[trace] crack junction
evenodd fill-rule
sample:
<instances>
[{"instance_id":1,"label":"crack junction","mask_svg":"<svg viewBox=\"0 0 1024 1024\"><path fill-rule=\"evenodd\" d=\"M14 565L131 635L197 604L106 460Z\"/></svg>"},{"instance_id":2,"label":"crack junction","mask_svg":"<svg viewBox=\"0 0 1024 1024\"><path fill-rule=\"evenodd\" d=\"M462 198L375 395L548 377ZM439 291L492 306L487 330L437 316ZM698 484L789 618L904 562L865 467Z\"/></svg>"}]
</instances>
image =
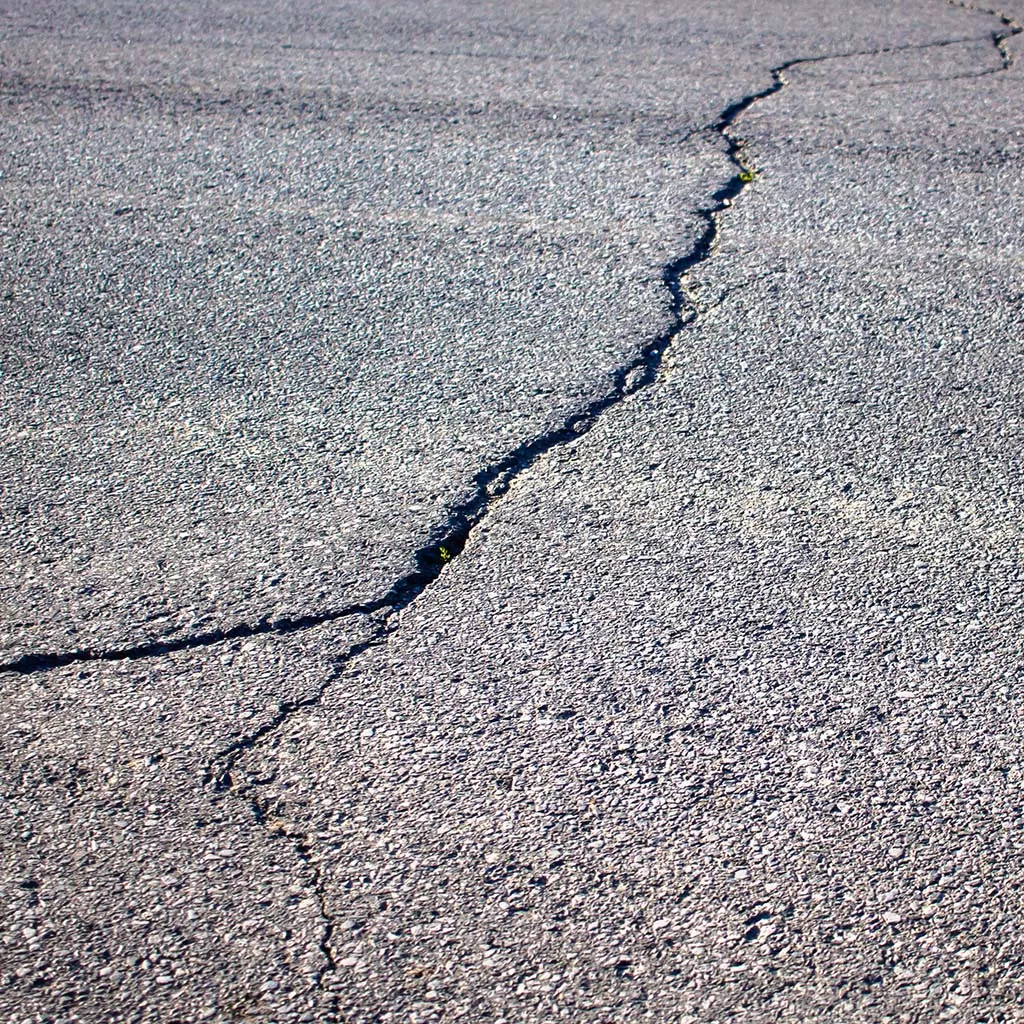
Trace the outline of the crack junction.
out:
<instances>
[{"instance_id":1,"label":"crack junction","mask_svg":"<svg viewBox=\"0 0 1024 1024\"><path fill-rule=\"evenodd\" d=\"M570 416L558 427L521 444L502 460L482 469L473 477L470 497L450 509L447 521L435 529L428 543L414 553L415 569L398 579L386 594L361 609L376 616L373 635L337 658L331 675L310 698L284 706L272 720L222 751L208 767L204 780L217 794L247 796L257 822L267 823L266 806L250 793L255 783L236 783L231 774L245 754L282 726L297 710L317 705L344 667L372 647L382 646L399 626L395 618L438 579L447 563L461 555L474 530L509 489L512 483L550 450L574 441L590 430L605 411L661 380L664 357L687 326L719 305L732 292L753 282L742 282L724 293L713 303L704 307L693 293L689 279L693 268L713 257L720 232L720 217L758 176L758 170L748 153L745 141L732 130L738 119L754 105L788 86L786 73L799 66L840 59L952 45L965 40L947 40L928 44L899 46L791 59L770 69L772 84L727 106L713 123L700 130L720 136L727 143L727 156L735 172L711 197L710 204L696 212L705 228L687 253L663 267L662 280L671 297L672 327L643 346L635 356L613 373L610 390ZM308 834L299 831L283 833L293 842L300 860L308 866L325 925L320 947L326 962L317 986L324 991L326 976L337 969L332 940L334 927L322 883L322 874ZM1004 71L1013 61L1005 40L1021 31L1021 27L1004 21L1011 31L995 34L993 41L1002 56Z\"/></svg>"},{"instance_id":2,"label":"crack junction","mask_svg":"<svg viewBox=\"0 0 1024 1024\"><path fill-rule=\"evenodd\" d=\"M770 69L771 84L728 105L714 122L699 130L722 137L734 174L712 194L709 204L696 212L704 228L688 252L664 266L661 278L670 295L671 328L642 346L635 356L612 373L609 390L563 420L561 425L523 442L502 459L479 470L470 481L469 496L449 509L445 520L432 530L425 544L413 553L413 569L398 578L384 595L367 602L290 619L269 620L111 651L82 650L73 652L26 655L0 667L0 672L24 674L49 670L79 662L114 661L144 658L212 645L235 639L303 630L351 616L366 616L372 624L371 635L335 658L331 672L319 688L303 700L283 703L273 718L220 751L204 771L204 786L211 787L217 800L228 795L246 798L255 821L287 838L310 874L308 884L316 895L324 927L319 946L324 962L315 987L324 991L326 976L337 968L332 942L334 925L327 903L321 868L308 833L273 826L266 806L252 793L253 785L235 781L232 773L246 754L280 729L297 712L318 705L345 667L371 648L383 645L397 628L399 615L438 579L448 563L459 557L479 524L508 491L514 481L552 449L573 442L590 430L605 411L663 379L664 357L687 327L717 304L704 308L694 294L689 280L692 270L715 255L722 215L759 174L743 139L733 131L735 124L752 106L786 88L786 72L802 65L859 56L875 56L903 50L947 46L964 40L948 40L927 44L899 46L791 59ZM1009 70L1015 59L1007 41L1024 30L1015 19L1001 12L974 7L965 0L947 0L954 6L999 18L1004 28L991 36L1003 65L997 71Z\"/></svg>"}]
</instances>

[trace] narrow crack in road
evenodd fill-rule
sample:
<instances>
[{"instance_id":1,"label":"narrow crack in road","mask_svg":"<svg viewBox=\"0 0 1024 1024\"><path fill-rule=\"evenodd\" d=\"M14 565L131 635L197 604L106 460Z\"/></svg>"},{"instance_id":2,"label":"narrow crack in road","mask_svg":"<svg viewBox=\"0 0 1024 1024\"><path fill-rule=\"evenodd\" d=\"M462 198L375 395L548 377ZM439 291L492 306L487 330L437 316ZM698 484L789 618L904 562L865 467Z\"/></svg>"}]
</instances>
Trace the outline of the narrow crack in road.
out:
<instances>
[{"instance_id":1,"label":"narrow crack in road","mask_svg":"<svg viewBox=\"0 0 1024 1024\"><path fill-rule=\"evenodd\" d=\"M912 44L791 59L772 68L770 85L727 106L716 120L686 137L703 132L724 138L734 173L711 197L710 204L696 212L705 229L687 253L663 267L662 279L671 296L672 325L669 330L646 343L631 359L613 372L609 391L567 417L561 425L522 443L501 460L483 468L472 478L470 496L452 509L413 556L414 569L397 579L386 593L371 601L294 618L268 619L173 639L140 644L118 650L28 654L0 666L0 672L23 674L48 671L75 663L140 659L205 647L236 639L306 630L351 616L365 616L373 622L371 634L334 659L332 672L314 693L301 700L282 703L274 717L221 751L206 768L203 781L219 799L230 796L247 800L257 824L269 826L268 810L245 781L236 781L231 774L245 755L302 709L317 705L345 666L371 648L383 645L398 627L397 616L438 579L447 564L460 556L474 530L507 492L512 483L549 451L578 439L609 409L663 379L664 358L684 330L710 308L702 305L688 287L691 271L714 255L719 233L721 216L758 175L743 138L733 132L737 120L754 105L789 85L785 74L796 67L834 60L948 46L971 41L971 37L922 44ZM322 990L326 975L336 970L332 940L334 924L327 905L321 870L308 834L283 831L310 874L307 884L316 895L323 928L319 946L325 963L315 983ZM951 5L999 19L1004 29L992 33L992 41L1000 56L1001 66L980 73L989 74L1009 70L1015 59L1007 41L1024 30L1017 20L999 10L977 7L964 0L947 0Z\"/></svg>"},{"instance_id":2,"label":"narrow crack in road","mask_svg":"<svg viewBox=\"0 0 1024 1024\"><path fill-rule=\"evenodd\" d=\"M669 330L646 344L632 359L614 372L611 391L570 416L561 427L525 442L504 459L477 472L471 497L450 511L447 521L434 531L432 540L415 553L416 570L400 578L387 594L361 609L368 614L380 613L371 638L356 644L334 661L334 670L314 694L303 700L282 705L272 720L228 746L208 765L203 781L217 793L246 799L257 822L267 823L269 808L252 791L254 786L231 776L242 757L304 707L316 706L345 666L371 648L381 646L398 627L393 618L412 603L438 579L447 563L459 557L473 532L517 478L549 451L585 435L605 411L661 380L664 358L684 329L723 300L705 307L690 290L688 278L693 269L713 256L718 238L720 217L758 175L744 139L732 131L738 119L756 103L779 92L789 84L785 73L799 66L849 58L942 47L972 40L958 39L922 44L897 46L792 59L771 68L771 85L728 105L716 121L702 129L726 140L728 157L736 173L712 195L710 205L696 212L706 227L688 253L663 267L662 278L672 297L673 324ZM336 961L332 943L334 924L322 882L322 872L308 834L284 833L294 843L298 857L311 870L310 887L315 894L324 928L319 946L325 961L316 983L323 991L325 977L336 970ZM981 11L1000 18L1008 31L993 34L993 44L1001 55L1002 66L993 71L1007 70L1014 61L1005 41L1022 31L1022 26L998 11ZM959 0L947 0L954 5L977 11Z\"/></svg>"}]
</instances>

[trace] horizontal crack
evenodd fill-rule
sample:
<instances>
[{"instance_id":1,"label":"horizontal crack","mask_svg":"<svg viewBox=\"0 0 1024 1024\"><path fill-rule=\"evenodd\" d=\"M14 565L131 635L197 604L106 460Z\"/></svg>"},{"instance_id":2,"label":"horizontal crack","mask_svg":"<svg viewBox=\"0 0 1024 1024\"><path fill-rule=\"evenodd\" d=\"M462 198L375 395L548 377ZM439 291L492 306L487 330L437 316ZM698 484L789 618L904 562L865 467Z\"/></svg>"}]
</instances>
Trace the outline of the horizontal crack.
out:
<instances>
[{"instance_id":1,"label":"horizontal crack","mask_svg":"<svg viewBox=\"0 0 1024 1024\"><path fill-rule=\"evenodd\" d=\"M77 663L108 662L150 658L192 649L207 647L227 641L271 634L286 634L308 629L352 616L370 614L379 607L378 601L365 604L357 604L334 610L300 616L260 620L256 623L243 623L224 629L215 629L174 639L156 640L118 649L104 650L83 649L57 653L31 653L0 665L0 672L23 674L47 671Z\"/></svg>"}]
</instances>

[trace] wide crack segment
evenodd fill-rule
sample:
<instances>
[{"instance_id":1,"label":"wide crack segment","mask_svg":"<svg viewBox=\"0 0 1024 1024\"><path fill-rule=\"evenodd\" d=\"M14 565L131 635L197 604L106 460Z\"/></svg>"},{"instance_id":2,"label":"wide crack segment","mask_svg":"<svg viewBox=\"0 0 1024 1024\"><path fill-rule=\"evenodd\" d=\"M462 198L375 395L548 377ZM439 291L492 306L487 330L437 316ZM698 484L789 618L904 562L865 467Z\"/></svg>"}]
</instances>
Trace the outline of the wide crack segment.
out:
<instances>
[{"instance_id":1,"label":"wide crack segment","mask_svg":"<svg viewBox=\"0 0 1024 1024\"><path fill-rule=\"evenodd\" d=\"M513 482L552 449L571 443L587 433L606 411L661 380L664 358L683 331L707 310L691 292L689 277L694 268L713 257L719 236L721 216L759 175L743 139L733 131L737 121L754 105L787 87L786 73L797 67L844 59L930 49L977 41L977 36L919 44L907 44L790 59L770 69L771 84L727 105L713 122L690 132L684 138L703 133L723 138L733 173L695 214L704 228L688 252L665 265L660 276L671 297L671 327L642 346L633 357L613 372L607 392L566 417L561 425L521 443L500 461L484 467L473 476L467 499L452 507L413 556L414 568L397 579L385 594L366 602L294 618L273 619L115 650L28 654L0 667L0 672L25 674L46 671L75 663L139 659L209 646L236 639L306 630L353 616L364 616L372 623L371 634L334 658L333 670L317 690L301 700L283 702L272 719L224 748L206 767L204 781L218 799L229 794L247 800L257 824L268 825L267 807L244 781L236 781L232 774L241 759L302 709L318 705L343 668L371 648L382 645L397 628L397 616L438 580L446 566L460 556L475 529L508 491ZM308 886L316 895L323 926L319 947L325 962L315 984L323 990L325 976L336 969L332 941L334 923L327 905L321 870L310 837L301 831L279 833L289 840L309 874ZM1015 18L997 9L978 7L964 0L947 0L952 6L997 18L1003 27L989 36L1000 57L1000 67L955 77L974 77L1010 70L1015 60L1007 41L1024 30Z\"/></svg>"},{"instance_id":2,"label":"wide crack segment","mask_svg":"<svg viewBox=\"0 0 1024 1024\"><path fill-rule=\"evenodd\" d=\"M562 424L521 443L501 460L483 467L470 479L469 497L448 509L445 519L431 530L427 542L413 553L413 569L397 579L383 595L370 600L298 616L277 617L208 630L176 638L157 639L115 649L81 649L59 652L32 652L0 665L0 673L28 674L48 671L78 663L136 660L207 647L233 640L303 631L355 616L388 617L404 609L438 578L446 564L460 556L473 530L507 491L513 481L549 451L573 441L589 431L604 412L657 381L665 354L681 331L707 310L686 287L689 271L712 256L719 232L718 217L758 174L746 154L744 141L730 131L738 118L754 104L778 92L787 84L784 73L798 66L848 58L938 48L976 41L978 37L964 37L921 44L908 44L791 59L771 69L772 85L729 104L713 122L687 132L683 140L702 134L719 136L727 142L727 157L737 172L712 195L710 205L695 212L705 228L689 252L664 266L661 280L671 296L669 329L640 348L632 358L612 372L608 391L565 418ZM951 5L998 18L1004 27L990 37L1001 57L1001 67L969 73L968 77L1009 70L1014 59L1006 41L1024 29L1017 21L999 10L975 7L964 0L947 0Z\"/></svg>"}]
</instances>

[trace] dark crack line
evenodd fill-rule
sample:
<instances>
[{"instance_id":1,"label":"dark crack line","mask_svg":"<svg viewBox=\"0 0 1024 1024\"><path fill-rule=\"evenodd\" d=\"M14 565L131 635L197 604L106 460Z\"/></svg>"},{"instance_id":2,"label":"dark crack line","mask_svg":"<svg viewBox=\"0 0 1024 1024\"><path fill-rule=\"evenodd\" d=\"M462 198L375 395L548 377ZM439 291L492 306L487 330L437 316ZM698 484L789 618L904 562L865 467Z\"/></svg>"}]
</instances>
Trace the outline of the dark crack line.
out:
<instances>
[{"instance_id":1,"label":"dark crack line","mask_svg":"<svg viewBox=\"0 0 1024 1024\"><path fill-rule=\"evenodd\" d=\"M671 297L672 326L643 346L634 357L612 373L610 390L567 417L560 426L522 443L501 460L481 469L472 478L469 498L450 508L445 522L433 529L427 542L413 554L414 568L397 580L380 598L341 609L289 619L265 620L174 640L158 641L115 651L81 651L58 654L30 654L0 667L0 671L22 673L44 671L78 662L138 659L206 646L237 638L294 632L359 614L373 618L372 634L338 656L322 685L304 699L282 703L277 713L257 729L233 742L211 761L204 774L204 786L212 786L216 796L247 796L256 822L269 828L266 806L249 793L252 784L236 783L231 773L241 759L302 709L317 706L346 665L372 648L385 644L398 625L390 620L414 602L440 576L446 564L460 556L474 530L518 478L550 450L576 440L589 431L605 411L662 379L661 370L665 355L686 327L713 306L705 308L689 290L690 271L713 256L718 238L720 217L757 176L757 169L748 156L745 141L731 130L738 119L754 105L786 87L786 72L802 65L855 57L948 46L967 41L958 39L924 44L911 44L791 59L772 68L770 85L727 106L714 122L696 131L716 134L726 142L728 159L736 172L712 195L710 204L696 211L705 228L687 253L663 267L662 280ZM325 976L337 969L332 942L334 925L325 897L322 871L308 834L298 831L282 831L309 872L323 926L319 947L324 963L315 987L323 992ZM1002 71L1014 63L1006 40L1022 31L1020 24L1001 12L977 8L962 0L947 0L950 4L999 18L1007 31L993 33L993 42L1002 57Z\"/></svg>"},{"instance_id":2,"label":"dark crack line","mask_svg":"<svg viewBox=\"0 0 1024 1024\"><path fill-rule=\"evenodd\" d=\"M976 42L988 37L974 35L946 39L926 43L898 44L872 49L861 49L794 59L770 69L773 76L802 64L812 64L858 57L869 57L902 52L942 48ZM679 137L682 143L703 134L723 134L723 128L731 126L730 113L734 108L742 107L741 112L749 107L748 96L727 107L713 122L690 129ZM961 77L977 77L1005 69L999 68L969 73ZM755 97L753 103L778 90L772 89ZM967 7L956 0L947 0L953 5ZM1008 35L1017 34L1011 31Z\"/></svg>"},{"instance_id":3,"label":"dark crack line","mask_svg":"<svg viewBox=\"0 0 1024 1024\"><path fill-rule=\"evenodd\" d=\"M283 635L328 624L349 617L400 612L437 578L446 563L460 554L472 530L506 492L511 482L550 450L570 442L587 432L606 410L658 380L662 358L679 333L704 311L697 299L686 291L685 280L691 269L711 256L718 234L717 218L757 174L743 159L744 143L728 131L739 117L754 104L778 92L786 84L785 72L798 66L857 57L946 47L978 40L978 36L947 39L923 44L903 44L791 59L771 69L772 85L728 105L714 121L685 133L682 142L702 134L714 135L727 140L727 156L738 172L712 196L712 205L696 211L706 228L688 253L663 267L662 280L671 296L672 325L611 374L611 390L566 418L561 425L519 445L509 455L477 472L471 479L470 498L449 509L446 522L432 530L428 542L414 553L414 569L394 582L385 595L363 602L293 617L267 618L181 637L152 640L122 648L29 653L0 666L0 673L26 674L44 672L79 663L137 660L207 647L234 640L267 635ZM985 75L1008 68L1013 63L1004 41L1023 30L1017 22L1001 12L974 7L964 0L947 0L952 5L999 18L1008 30L993 34L994 43L1004 57L1003 67L964 76Z\"/></svg>"},{"instance_id":4,"label":"dark crack line","mask_svg":"<svg viewBox=\"0 0 1024 1024\"><path fill-rule=\"evenodd\" d=\"M374 629L369 637L351 645L347 650L334 658L332 669L318 688L302 699L281 702L276 713L259 727L234 741L215 755L205 768L202 781L204 786L213 786L214 792L219 793L230 791L235 785L230 772L237 761L248 751L254 748L262 739L278 730L288 719L301 710L318 705L329 687L338 677L344 665L360 656L371 648L383 645L394 628L386 617L377 621Z\"/></svg>"},{"instance_id":5,"label":"dark crack line","mask_svg":"<svg viewBox=\"0 0 1024 1024\"><path fill-rule=\"evenodd\" d=\"M999 9L979 6L967 0L947 0L951 5L967 11L985 15L998 19L1003 26L1003 30L993 32L991 38L994 46L1000 54L1002 67L980 73L977 75L990 74L1008 70L1012 67L1015 61L1015 56L1009 45L1009 40L1024 31L1024 26L1016 18Z\"/></svg>"},{"instance_id":6,"label":"dark crack line","mask_svg":"<svg viewBox=\"0 0 1024 1024\"><path fill-rule=\"evenodd\" d=\"M44 672L77 663L108 662L142 659L212 646L228 641L271 634L284 635L326 624L348 617L371 614L379 608L379 601L356 604L339 609L295 617L266 618L254 623L242 623L226 629L215 629L183 637L157 640L119 649L107 650L82 649L68 652L27 654L13 661L0 665L0 673L26 674Z\"/></svg>"},{"instance_id":7,"label":"dark crack line","mask_svg":"<svg viewBox=\"0 0 1024 1024\"><path fill-rule=\"evenodd\" d=\"M715 122L706 128L723 138L735 173L712 195L710 204L696 212L705 228L688 253L663 267L662 279L671 296L672 327L641 348L636 356L613 373L611 390L562 422L562 426L521 444L502 460L481 470L473 478L471 496L450 510L447 521L432 532L432 539L415 553L415 569L398 580L385 595L363 608L367 612L380 612L372 635L335 659L333 671L314 693L303 700L282 705L278 713L260 728L234 742L210 762L204 780L219 796L234 795L247 797L257 821L267 824L266 806L250 793L256 782L236 783L231 773L243 756L280 728L296 711L318 705L346 665L373 647L383 646L398 627L389 620L414 602L440 576L446 564L461 555L473 531L518 478L550 450L578 439L591 428L605 411L662 379L660 371L666 353L688 325L720 304L729 293L753 282L744 282L725 292L717 301L705 308L691 292L688 279L693 268L713 257L718 238L720 217L758 174L743 139L731 131L737 120L756 103L773 95L787 86L786 72L801 65L858 56L876 56L897 51L953 45L950 40L929 44L885 47L874 50L791 59L771 69L771 85L727 106ZM325 897L322 872L307 832L286 832L300 860L309 868L324 927L319 946L325 962L316 982L322 992L326 975L337 970L333 942L334 922Z\"/></svg>"},{"instance_id":8,"label":"dark crack line","mask_svg":"<svg viewBox=\"0 0 1024 1024\"><path fill-rule=\"evenodd\" d=\"M1024 26L1011 16L997 9L979 7L963 0L946 0L950 5L965 10L994 17L1003 24L1005 31L992 32L988 37L1000 56L999 66L976 71L970 71L944 76L926 76L918 78L888 80L870 83L858 88L865 89L928 83L935 83L977 79L1000 73L1009 69L1014 65L1015 57L1007 41L1024 30ZM930 44L897 46L881 52L896 52L902 50L955 45L978 41L978 36L947 40Z\"/></svg>"},{"instance_id":9,"label":"dark crack line","mask_svg":"<svg viewBox=\"0 0 1024 1024\"><path fill-rule=\"evenodd\" d=\"M317 895L320 917L325 925L318 946L325 964L317 972L315 987L321 989L324 975L335 970L337 965L331 941L334 933L334 922L327 909L323 893L323 883L322 870L313 853L309 838L305 833L287 830L284 825L273 820L268 812L268 806L256 798L251 798L249 806L254 818L258 824L274 830L284 838L292 842L298 857L307 868L311 876L311 887Z\"/></svg>"}]
</instances>

